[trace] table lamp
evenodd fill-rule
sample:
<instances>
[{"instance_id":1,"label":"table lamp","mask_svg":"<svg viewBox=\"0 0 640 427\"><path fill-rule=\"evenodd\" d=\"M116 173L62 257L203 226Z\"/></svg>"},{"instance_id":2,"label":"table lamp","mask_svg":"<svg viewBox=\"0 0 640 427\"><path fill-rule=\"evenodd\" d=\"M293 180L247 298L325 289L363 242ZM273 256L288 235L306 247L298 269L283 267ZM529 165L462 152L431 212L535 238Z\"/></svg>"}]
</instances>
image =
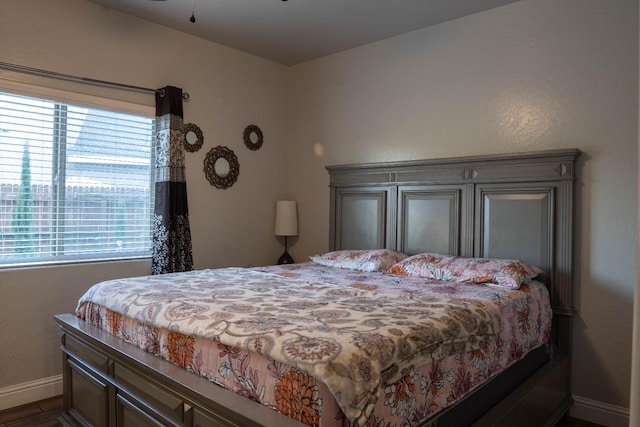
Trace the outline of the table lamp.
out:
<instances>
[{"instance_id":1,"label":"table lamp","mask_svg":"<svg viewBox=\"0 0 640 427\"><path fill-rule=\"evenodd\" d=\"M287 241L287 236L294 236L298 235L297 208L295 201L281 200L276 203L275 236L284 236L285 240L285 250L278 260L278 264L289 264L294 263L294 261L288 252Z\"/></svg>"}]
</instances>

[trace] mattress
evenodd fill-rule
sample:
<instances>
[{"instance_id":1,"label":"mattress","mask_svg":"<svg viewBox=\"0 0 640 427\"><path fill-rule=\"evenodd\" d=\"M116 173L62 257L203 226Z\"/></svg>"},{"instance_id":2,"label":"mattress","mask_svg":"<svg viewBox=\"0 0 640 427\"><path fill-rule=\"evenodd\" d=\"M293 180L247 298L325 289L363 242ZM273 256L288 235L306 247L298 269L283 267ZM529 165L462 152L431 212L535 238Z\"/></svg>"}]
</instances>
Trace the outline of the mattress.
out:
<instances>
[{"instance_id":1,"label":"mattress","mask_svg":"<svg viewBox=\"0 0 640 427\"><path fill-rule=\"evenodd\" d=\"M544 285L533 281L516 290L325 267L311 263L246 269L229 268L114 280L95 284L80 298L76 312L77 316L131 343L209 380L310 426L415 425L455 403L487 381L548 341L551 328L551 310L548 291Z\"/></svg>"}]
</instances>

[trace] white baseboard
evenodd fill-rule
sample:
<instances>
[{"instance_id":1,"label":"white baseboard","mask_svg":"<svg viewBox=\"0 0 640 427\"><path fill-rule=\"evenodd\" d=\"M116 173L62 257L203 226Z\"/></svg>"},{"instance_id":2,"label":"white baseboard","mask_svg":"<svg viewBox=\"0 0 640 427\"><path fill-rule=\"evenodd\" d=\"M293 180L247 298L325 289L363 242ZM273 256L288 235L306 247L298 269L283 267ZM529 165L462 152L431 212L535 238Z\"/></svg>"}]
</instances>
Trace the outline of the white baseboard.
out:
<instances>
[{"instance_id":1,"label":"white baseboard","mask_svg":"<svg viewBox=\"0 0 640 427\"><path fill-rule=\"evenodd\" d=\"M572 404L569 411L570 416L583 420L609 427L629 427L630 412L628 408L618 406L605 403L574 395Z\"/></svg>"},{"instance_id":2,"label":"white baseboard","mask_svg":"<svg viewBox=\"0 0 640 427\"><path fill-rule=\"evenodd\" d=\"M0 389L0 410L11 408L62 394L62 375L58 375L49 378L45 378Z\"/></svg>"}]
</instances>

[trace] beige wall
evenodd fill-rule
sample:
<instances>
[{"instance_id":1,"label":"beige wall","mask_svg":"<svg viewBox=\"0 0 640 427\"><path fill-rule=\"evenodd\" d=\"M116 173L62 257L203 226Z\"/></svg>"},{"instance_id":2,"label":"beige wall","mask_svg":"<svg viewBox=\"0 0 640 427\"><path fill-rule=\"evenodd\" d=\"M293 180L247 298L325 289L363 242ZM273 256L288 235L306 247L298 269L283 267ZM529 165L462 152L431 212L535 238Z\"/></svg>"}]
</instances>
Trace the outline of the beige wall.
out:
<instances>
[{"instance_id":1,"label":"beige wall","mask_svg":"<svg viewBox=\"0 0 640 427\"><path fill-rule=\"evenodd\" d=\"M636 257L636 274L634 298L633 337L632 359L630 395L630 418L629 427L640 425L640 250L640 237L636 236L636 246L637 250ZM637 227L640 227L640 204L637 219ZM638 144L640 147L640 133L638 136ZM640 122L640 114L637 122ZM640 172L638 178L640 184ZM638 5L640 5L640 0L638 0ZM640 41L640 31L638 35ZM638 77L640 82L640 74Z\"/></svg>"},{"instance_id":2,"label":"beige wall","mask_svg":"<svg viewBox=\"0 0 640 427\"><path fill-rule=\"evenodd\" d=\"M328 248L328 177L324 165L577 147L585 152L580 162L576 219L577 315L574 333L574 395L628 408L637 209L638 137L638 5L636 0L527 0L286 69L280 65L140 21L81 0L0 0L0 55L1 61L148 87L179 85L192 94L185 108L185 120L200 125L206 138L202 151L187 155L189 198L196 268L272 263L283 249L272 235L274 201L289 194L299 201L300 237L290 242L290 251L298 261ZM59 374L59 358L53 314L72 311L79 295L93 282L113 277L146 274L150 266L145 262L93 264L30 270L0 271L0 388ZM205 179L201 168L205 152L217 144L231 147L240 158L239 182L229 190L215 190ZM241 132L248 123L260 124L266 140L262 149L251 153L242 145ZM124 92L114 96L149 103L149 98ZM2 71L0 78L38 80ZM88 88L76 89L95 93L104 91Z\"/></svg>"},{"instance_id":3,"label":"beige wall","mask_svg":"<svg viewBox=\"0 0 640 427\"><path fill-rule=\"evenodd\" d=\"M306 63L293 68L288 189L300 205L300 237L290 252L297 259L328 249L328 177L324 165L524 151L574 147L585 151L580 160L576 218L576 285L575 304L573 394L628 409L630 396L631 334L636 242L638 79L638 0L525 0L513 4Z\"/></svg>"},{"instance_id":4,"label":"beige wall","mask_svg":"<svg viewBox=\"0 0 640 427\"><path fill-rule=\"evenodd\" d=\"M283 248L273 235L275 201L285 196L285 169L288 123L289 71L286 67L124 15L83 0L0 0L0 61L64 73L153 88L169 85L179 86L190 93L192 99L184 105L185 121L200 125L204 135L204 146L198 153L187 153L187 180L195 266L201 268L254 264L259 265L275 263ZM140 261L7 271L0 270L0 389L60 374L59 338L52 317L55 313L71 312L80 294L95 282L109 278L149 274L149 261ZM240 165L239 181L228 190L217 190L208 183L202 170L205 153L217 145L227 146L236 152ZM250 151L243 145L242 132L249 123L259 125L264 133L264 144L259 151ZM57 87L72 88L67 84L0 71L0 78L33 81ZM153 105L153 96L108 91L111 96ZM75 86L73 90L105 94L104 89Z\"/></svg>"}]
</instances>

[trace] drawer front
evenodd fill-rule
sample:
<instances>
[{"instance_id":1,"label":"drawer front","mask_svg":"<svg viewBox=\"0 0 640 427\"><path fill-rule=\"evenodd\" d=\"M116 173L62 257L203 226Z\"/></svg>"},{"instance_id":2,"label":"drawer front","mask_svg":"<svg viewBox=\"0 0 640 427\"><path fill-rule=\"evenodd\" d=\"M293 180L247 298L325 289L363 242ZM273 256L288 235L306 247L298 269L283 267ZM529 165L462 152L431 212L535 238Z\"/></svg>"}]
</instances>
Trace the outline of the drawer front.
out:
<instances>
[{"instance_id":1,"label":"drawer front","mask_svg":"<svg viewBox=\"0 0 640 427\"><path fill-rule=\"evenodd\" d=\"M79 341L69 334L64 334L64 345L67 351L76 355L86 363L98 371L108 375L109 359L97 351Z\"/></svg>"},{"instance_id":2,"label":"drawer front","mask_svg":"<svg viewBox=\"0 0 640 427\"><path fill-rule=\"evenodd\" d=\"M150 378L145 377L128 369L117 362L114 366L114 378L119 385L128 390L148 403L174 421L181 423L184 418L184 408L183 401L160 384Z\"/></svg>"},{"instance_id":3,"label":"drawer front","mask_svg":"<svg viewBox=\"0 0 640 427\"><path fill-rule=\"evenodd\" d=\"M119 393L116 397L116 425L119 427L158 427L171 426L176 425L166 420L154 413L153 409L140 404L135 400Z\"/></svg>"},{"instance_id":4,"label":"drawer front","mask_svg":"<svg viewBox=\"0 0 640 427\"><path fill-rule=\"evenodd\" d=\"M209 414L197 408L193 408L192 412L193 418L193 427L220 427L239 426L239 424L233 422L221 417L215 415Z\"/></svg>"}]
</instances>

